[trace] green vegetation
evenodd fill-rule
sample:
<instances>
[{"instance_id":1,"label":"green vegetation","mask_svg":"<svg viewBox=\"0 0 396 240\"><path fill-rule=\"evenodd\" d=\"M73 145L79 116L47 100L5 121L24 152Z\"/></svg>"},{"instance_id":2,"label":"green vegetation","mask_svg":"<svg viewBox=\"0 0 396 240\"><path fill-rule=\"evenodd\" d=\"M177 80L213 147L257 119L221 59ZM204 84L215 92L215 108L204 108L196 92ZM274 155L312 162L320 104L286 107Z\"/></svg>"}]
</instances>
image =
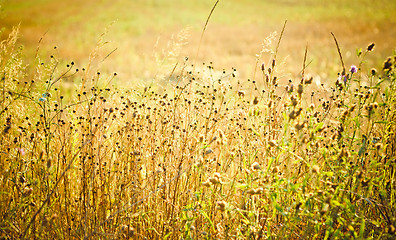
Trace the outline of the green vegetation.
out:
<instances>
[{"instance_id":1,"label":"green vegetation","mask_svg":"<svg viewBox=\"0 0 396 240\"><path fill-rule=\"evenodd\" d=\"M325 81L312 70L310 50L301 48L302 56L298 63L285 61L281 53L288 30L270 34L262 43L250 66L252 78L244 77L236 67L248 65L243 62L225 70L216 68L217 63L196 64L201 60L181 57L184 33L175 36L164 52L154 54L158 67L142 65L150 73L145 76L121 78L119 73L110 72L110 67L119 64L122 58L109 56L108 35L102 35L87 56L70 61L65 60L59 48L43 41L39 47L19 47L19 28L3 33L0 49L0 237L4 239L350 239L394 239L396 235L396 135L396 52L383 58L380 64L368 60L377 54L377 44L366 44L351 57L345 56L341 39L331 38L338 75L324 65L315 68L327 74ZM150 6L147 10L157 8L175 13L174 5L193 4L187 1L142 1L130 2ZM222 3L226 10L243 6L252 14L259 9L239 1ZM7 4L11 9L34 11L28 0ZM306 0L303 4L323 9L330 3ZM197 15L210 1L199 1L195 6ZM52 7L61 6L50 1L36 1L37 5ZM213 15L213 26L231 19ZM208 28L203 40L216 45ZM278 1L286 6L285 13L298 1ZM380 21L389 13L385 10L372 19ZM139 82L133 89L127 86L126 80ZM271 2L260 1L256 6L271 7ZM74 15L67 24L85 19ZM203 48L198 56L204 60L208 52ZM353 4L339 10L346 14ZM287 75L287 69L297 69L295 73ZM30 19L40 25L40 18Z\"/></svg>"}]
</instances>

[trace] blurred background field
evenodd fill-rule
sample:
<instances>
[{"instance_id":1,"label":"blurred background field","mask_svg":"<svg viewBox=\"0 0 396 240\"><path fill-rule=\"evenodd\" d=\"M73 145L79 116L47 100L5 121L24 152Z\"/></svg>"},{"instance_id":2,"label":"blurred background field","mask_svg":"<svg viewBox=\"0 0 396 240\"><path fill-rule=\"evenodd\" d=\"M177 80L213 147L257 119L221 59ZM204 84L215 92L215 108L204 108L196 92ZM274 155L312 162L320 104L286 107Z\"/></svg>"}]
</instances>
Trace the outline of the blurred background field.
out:
<instances>
[{"instance_id":1,"label":"blurred background field","mask_svg":"<svg viewBox=\"0 0 396 240\"><path fill-rule=\"evenodd\" d=\"M236 68L242 78L253 78L257 54L261 51L264 39L275 31L279 34L286 19L288 22L279 50L278 61L285 63L281 69L285 72L285 78L297 77L301 69L305 46L308 45L308 72L320 76L322 82L334 80L340 68L340 63L335 45L330 32L334 32L340 45L346 65L357 64L355 52L357 48L364 48L372 42L376 43L375 52L366 59L372 65L380 65L387 56L391 55L396 45L396 1L388 0L352 0L348 1L338 0L331 1L317 0L224 0L219 2L207 27L198 56L196 54L204 24L215 1L211 0L84 0L57 1L45 0L3 0L0 24L4 32L1 38L5 38L13 26L20 24L20 44L24 46L24 53L28 59L33 59L37 47L41 38L40 51L44 56L55 54L68 61L75 61L79 67L87 63L90 52L94 50L101 35L105 33L103 39L107 42L100 51L99 59L107 59L99 63L101 71L118 72L118 84L128 85L142 81L160 79L170 72L176 62L189 56L191 63L199 64L213 62L216 70ZM268 60L269 56L264 55L263 59ZM272 49L277 44L273 42ZM108 53L113 53L107 58Z\"/></svg>"}]
</instances>

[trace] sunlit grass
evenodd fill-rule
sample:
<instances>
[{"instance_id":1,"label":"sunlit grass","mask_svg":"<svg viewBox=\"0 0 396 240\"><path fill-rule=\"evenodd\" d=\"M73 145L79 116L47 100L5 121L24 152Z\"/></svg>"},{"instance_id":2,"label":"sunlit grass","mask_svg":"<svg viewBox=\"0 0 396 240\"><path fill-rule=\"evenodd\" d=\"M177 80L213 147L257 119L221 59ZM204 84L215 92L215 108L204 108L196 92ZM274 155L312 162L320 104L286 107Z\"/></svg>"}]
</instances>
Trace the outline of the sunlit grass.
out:
<instances>
[{"instance_id":1,"label":"sunlit grass","mask_svg":"<svg viewBox=\"0 0 396 240\"><path fill-rule=\"evenodd\" d=\"M37 56L27 69L22 49L17 44L18 33L16 29L0 44L0 132L0 236L6 239L30 238L140 239L383 239L395 237L395 125L396 109L395 77L396 55L391 56L383 61L380 68L373 68L364 61L377 50L375 45L362 46L362 52L354 56L356 69L338 56L338 75L329 73L325 84L307 67L309 61L299 60L300 76L285 78L287 63L275 57L281 36L274 34L266 38L251 66L253 78L240 77L237 60L235 68L217 69L217 63L196 64L195 59L178 58L177 49L184 36L179 36L158 56L159 68L148 68L156 78L148 78L143 86L131 88L114 86L119 74L97 71L105 64L112 61L103 45L106 41L101 39L87 62L61 60L56 48L43 52L38 48ZM335 55L344 55L336 46Z\"/></svg>"}]
</instances>

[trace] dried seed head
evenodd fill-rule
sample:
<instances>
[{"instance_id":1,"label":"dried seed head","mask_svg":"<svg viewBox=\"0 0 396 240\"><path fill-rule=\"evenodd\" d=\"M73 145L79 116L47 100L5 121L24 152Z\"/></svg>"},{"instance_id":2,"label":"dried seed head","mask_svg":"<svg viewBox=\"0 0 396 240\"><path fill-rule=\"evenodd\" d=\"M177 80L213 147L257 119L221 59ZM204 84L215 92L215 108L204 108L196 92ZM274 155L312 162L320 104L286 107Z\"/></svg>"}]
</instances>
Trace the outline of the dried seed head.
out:
<instances>
[{"instance_id":1,"label":"dried seed head","mask_svg":"<svg viewBox=\"0 0 396 240\"><path fill-rule=\"evenodd\" d=\"M271 99L268 103L268 108L271 108L273 103L273 101Z\"/></svg>"},{"instance_id":2,"label":"dried seed head","mask_svg":"<svg viewBox=\"0 0 396 240\"><path fill-rule=\"evenodd\" d=\"M317 165L313 165L312 168L313 173L314 173L318 174L320 171L320 167Z\"/></svg>"},{"instance_id":3,"label":"dried seed head","mask_svg":"<svg viewBox=\"0 0 396 240\"><path fill-rule=\"evenodd\" d=\"M372 51L374 48L375 44L373 43L372 43L367 47L367 51Z\"/></svg>"},{"instance_id":4,"label":"dried seed head","mask_svg":"<svg viewBox=\"0 0 396 240\"><path fill-rule=\"evenodd\" d=\"M370 181L369 179L361 179L361 183L363 187L367 187Z\"/></svg>"},{"instance_id":5,"label":"dried seed head","mask_svg":"<svg viewBox=\"0 0 396 240\"><path fill-rule=\"evenodd\" d=\"M272 172L275 174L280 172L280 167L279 166L275 166L277 167L273 168Z\"/></svg>"},{"instance_id":6,"label":"dried seed head","mask_svg":"<svg viewBox=\"0 0 396 240\"><path fill-rule=\"evenodd\" d=\"M299 122L295 124L295 127L297 131L299 131L304 127L305 123L306 122Z\"/></svg>"},{"instance_id":7,"label":"dried seed head","mask_svg":"<svg viewBox=\"0 0 396 240\"><path fill-rule=\"evenodd\" d=\"M253 189L248 189L247 191L246 189L246 194L250 195L254 195L255 194L255 190Z\"/></svg>"},{"instance_id":8,"label":"dried seed head","mask_svg":"<svg viewBox=\"0 0 396 240\"><path fill-rule=\"evenodd\" d=\"M33 193L33 188L29 187L25 187L22 194L24 196L22 197L26 197L30 195L31 195L32 191Z\"/></svg>"},{"instance_id":9,"label":"dried seed head","mask_svg":"<svg viewBox=\"0 0 396 240\"><path fill-rule=\"evenodd\" d=\"M390 57L389 56L385 62L384 62L383 66L383 70L391 70L392 68L392 58Z\"/></svg>"},{"instance_id":10,"label":"dried seed head","mask_svg":"<svg viewBox=\"0 0 396 240\"><path fill-rule=\"evenodd\" d=\"M204 155L209 155L207 154L213 153L213 150L209 148L205 150L207 151L204 152Z\"/></svg>"},{"instance_id":11,"label":"dried seed head","mask_svg":"<svg viewBox=\"0 0 396 240\"><path fill-rule=\"evenodd\" d=\"M225 201L217 201L216 204L216 208L221 211L225 211L227 204Z\"/></svg>"},{"instance_id":12,"label":"dried seed head","mask_svg":"<svg viewBox=\"0 0 396 240\"><path fill-rule=\"evenodd\" d=\"M321 215L323 215L329 211L329 204L324 204L324 205L321 211L320 212Z\"/></svg>"},{"instance_id":13,"label":"dried seed head","mask_svg":"<svg viewBox=\"0 0 396 240\"><path fill-rule=\"evenodd\" d=\"M210 183L209 180L201 183L204 187L210 187Z\"/></svg>"},{"instance_id":14,"label":"dried seed head","mask_svg":"<svg viewBox=\"0 0 396 240\"><path fill-rule=\"evenodd\" d=\"M356 104L355 104L351 106L349 110L350 113L354 111L356 107Z\"/></svg>"},{"instance_id":15,"label":"dried seed head","mask_svg":"<svg viewBox=\"0 0 396 240\"><path fill-rule=\"evenodd\" d=\"M208 179L209 182L213 184L220 184L221 183L219 179L220 178L212 177Z\"/></svg>"},{"instance_id":16,"label":"dried seed head","mask_svg":"<svg viewBox=\"0 0 396 240\"><path fill-rule=\"evenodd\" d=\"M255 170L260 170L261 168L258 162L254 162L251 166L252 169Z\"/></svg>"},{"instance_id":17,"label":"dried seed head","mask_svg":"<svg viewBox=\"0 0 396 240\"><path fill-rule=\"evenodd\" d=\"M276 141L274 140L270 140L272 141L268 141L270 142L268 143L270 147L276 147L277 145Z\"/></svg>"},{"instance_id":18,"label":"dried seed head","mask_svg":"<svg viewBox=\"0 0 396 240\"><path fill-rule=\"evenodd\" d=\"M264 190L262 187L258 187L260 188L257 188L253 191L255 191L255 194L261 194L265 191Z\"/></svg>"},{"instance_id":19,"label":"dried seed head","mask_svg":"<svg viewBox=\"0 0 396 240\"><path fill-rule=\"evenodd\" d=\"M382 144L380 143L376 143L375 147L377 151L378 151L382 149Z\"/></svg>"},{"instance_id":20,"label":"dried seed head","mask_svg":"<svg viewBox=\"0 0 396 240\"><path fill-rule=\"evenodd\" d=\"M304 84L308 84L307 85L312 83L313 82L313 78L312 75L309 79L305 79L304 82Z\"/></svg>"},{"instance_id":21,"label":"dried seed head","mask_svg":"<svg viewBox=\"0 0 396 240\"><path fill-rule=\"evenodd\" d=\"M304 85L300 84L298 86L297 92L300 98L301 98L301 96L303 92L303 86Z\"/></svg>"},{"instance_id":22,"label":"dried seed head","mask_svg":"<svg viewBox=\"0 0 396 240\"><path fill-rule=\"evenodd\" d=\"M259 101L257 97L255 97L253 101L253 104L256 105L257 105Z\"/></svg>"},{"instance_id":23,"label":"dried seed head","mask_svg":"<svg viewBox=\"0 0 396 240\"><path fill-rule=\"evenodd\" d=\"M221 129L218 129L219 137L220 139L224 139L225 138L224 133Z\"/></svg>"},{"instance_id":24,"label":"dried seed head","mask_svg":"<svg viewBox=\"0 0 396 240\"><path fill-rule=\"evenodd\" d=\"M133 237L134 235L134 229L131 227L127 225L122 225L121 228L121 232L122 230L123 234L129 238Z\"/></svg>"},{"instance_id":25,"label":"dried seed head","mask_svg":"<svg viewBox=\"0 0 396 240\"><path fill-rule=\"evenodd\" d=\"M388 233L392 235L394 235L396 232L396 228L392 225L390 225L387 230Z\"/></svg>"},{"instance_id":26,"label":"dried seed head","mask_svg":"<svg viewBox=\"0 0 396 240\"><path fill-rule=\"evenodd\" d=\"M296 106L298 103L297 99L295 95L292 95L291 97L291 101L293 106Z\"/></svg>"}]
</instances>

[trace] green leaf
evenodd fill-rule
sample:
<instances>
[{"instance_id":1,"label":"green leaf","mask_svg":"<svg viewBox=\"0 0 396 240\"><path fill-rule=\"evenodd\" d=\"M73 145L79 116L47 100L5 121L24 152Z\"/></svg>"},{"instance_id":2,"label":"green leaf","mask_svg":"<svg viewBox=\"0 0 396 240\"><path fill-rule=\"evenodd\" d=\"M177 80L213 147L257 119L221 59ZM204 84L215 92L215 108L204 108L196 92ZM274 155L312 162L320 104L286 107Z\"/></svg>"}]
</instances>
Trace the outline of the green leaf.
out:
<instances>
[{"instance_id":1,"label":"green leaf","mask_svg":"<svg viewBox=\"0 0 396 240\"><path fill-rule=\"evenodd\" d=\"M356 50L356 54L359 58L361 56L362 52L362 48L357 48Z\"/></svg>"}]
</instances>

